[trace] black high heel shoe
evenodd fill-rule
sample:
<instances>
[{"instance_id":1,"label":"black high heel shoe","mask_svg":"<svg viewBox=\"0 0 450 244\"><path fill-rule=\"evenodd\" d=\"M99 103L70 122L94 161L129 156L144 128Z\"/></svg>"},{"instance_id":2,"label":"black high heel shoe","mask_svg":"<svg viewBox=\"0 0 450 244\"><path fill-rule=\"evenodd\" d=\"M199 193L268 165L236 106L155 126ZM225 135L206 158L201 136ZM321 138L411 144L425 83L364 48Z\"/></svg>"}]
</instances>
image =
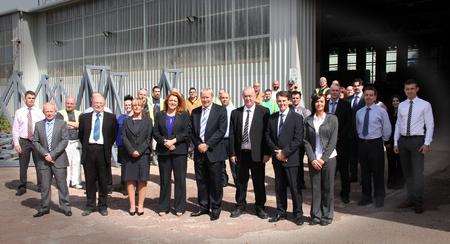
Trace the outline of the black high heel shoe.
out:
<instances>
[{"instance_id":1,"label":"black high heel shoe","mask_svg":"<svg viewBox=\"0 0 450 244\"><path fill-rule=\"evenodd\" d=\"M143 212L137 212L138 217L139 216L141 216L145 213Z\"/></svg>"},{"instance_id":2,"label":"black high heel shoe","mask_svg":"<svg viewBox=\"0 0 450 244\"><path fill-rule=\"evenodd\" d=\"M131 216L134 216L136 214L136 210L132 212L130 209L128 212Z\"/></svg>"}]
</instances>

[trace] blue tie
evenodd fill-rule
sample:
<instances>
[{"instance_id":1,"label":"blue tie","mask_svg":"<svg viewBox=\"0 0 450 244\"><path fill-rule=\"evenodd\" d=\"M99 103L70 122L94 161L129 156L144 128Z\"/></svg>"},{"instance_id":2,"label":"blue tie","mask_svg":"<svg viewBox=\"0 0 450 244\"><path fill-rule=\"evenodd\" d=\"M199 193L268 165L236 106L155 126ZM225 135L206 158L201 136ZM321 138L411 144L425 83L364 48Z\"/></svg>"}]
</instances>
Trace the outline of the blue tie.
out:
<instances>
[{"instance_id":1,"label":"blue tie","mask_svg":"<svg viewBox=\"0 0 450 244\"><path fill-rule=\"evenodd\" d=\"M369 120L369 113L371 109L372 108L367 107L364 119L363 126L362 134L365 138L368 134Z\"/></svg>"},{"instance_id":2,"label":"blue tie","mask_svg":"<svg viewBox=\"0 0 450 244\"><path fill-rule=\"evenodd\" d=\"M200 133L199 135L202 140L204 141L204 137L206 128L207 120L208 120L207 113L207 109L209 108L203 108L203 112L201 116Z\"/></svg>"},{"instance_id":3,"label":"blue tie","mask_svg":"<svg viewBox=\"0 0 450 244\"><path fill-rule=\"evenodd\" d=\"M353 101L352 108L356 108L357 104L358 106L358 101L359 97L355 94L354 96L355 96Z\"/></svg>"},{"instance_id":4,"label":"blue tie","mask_svg":"<svg viewBox=\"0 0 450 244\"><path fill-rule=\"evenodd\" d=\"M100 113L96 113L96 117L97 117L95 121L94 127L94 131L93 138L96 142L97 141L100 139L100 115L101 115Z\"/></svg>"}]
</instances>

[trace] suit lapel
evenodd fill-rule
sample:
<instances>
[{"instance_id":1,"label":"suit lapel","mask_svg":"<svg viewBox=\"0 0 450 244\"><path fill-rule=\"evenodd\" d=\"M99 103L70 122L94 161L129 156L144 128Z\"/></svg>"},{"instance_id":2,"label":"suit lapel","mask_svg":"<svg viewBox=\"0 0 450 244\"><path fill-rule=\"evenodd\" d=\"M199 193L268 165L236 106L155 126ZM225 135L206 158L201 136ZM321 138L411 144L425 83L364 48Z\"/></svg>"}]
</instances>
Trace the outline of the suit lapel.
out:
<instances>
[{"instance_id":1,"label":"suit lapel","mask_svg":"<svg viewBox=\"0 0 450 244\"><path fill-rule=\"evenodd\" d=\"M196 133L197 136L200 136L201 124L200 125L201 119L202 109L200 106L201 109L199 110L200 112L195 113L194 116L194 120L193 122L195 123L194 128L198 128L198 131Z\"/></svg>"},{"instance_id":2,"label":"suit lapel","mask_svg":"<svg viewBox=\"0 0 450 244\"><path fill-rule=\"evenodd\" d=\"M56 139L56 133L60 132L59 131L59 128L57 128L58 126L58 122L55 118L54 120L55 120L54 122L52 134L52 141L51 139L52 145L51 144L52 151L55 147Z\"/></svg>"},{"instance_id":3,"label":"suit lapel","mask_svg":"<svg viewBox=\"0 0 450 244\"><path fill-rule=\"evenodd\" d=\"M42 143L43 141L43 146L46 148L44 149L48 149L48 144L46 132L45 123L46 123L44 119L43 123L37 123L36 126L40 126L35 129L42 131L42 134L44 138L43 137Z\"/></svg>"},{"instance_id":4,"label":"suit lapel","mask_svg":"<svg viewBox=\"0 0 450 244\"><path fill-rule=\"evenodd\" d=\"M209 126L210 128L212 121L213 116L214 118L215 108L215 104L212 104L210 112L208 118L205 128L205 136L209 130Z\"/></svg>"},{"instance_id":5,"label":"suit lapel","mask_svg":"<svg viewBox=\"0 0 450 244\"><path fill-rule=\"evenodd\" d=\"M86 133L85 135L88 142L89 140L89 139L91 132L93 112L92 112L87 116L86 127Z\"/></svg>"},{"instance_id":6,"label":"suit lapel","mask_svg":"<svg viewBox=\"0 0 450 244\"><path fill-rule=\"evenodd\" d=\"M237 112L238 112L237 121L238 128L237 129L237 134L238 138L241 138L242 140L242 127L244 119L243 118L244 113L243 112L244 107L240 107L243 109L238 109Z\"/></svg>"}]
</instances>

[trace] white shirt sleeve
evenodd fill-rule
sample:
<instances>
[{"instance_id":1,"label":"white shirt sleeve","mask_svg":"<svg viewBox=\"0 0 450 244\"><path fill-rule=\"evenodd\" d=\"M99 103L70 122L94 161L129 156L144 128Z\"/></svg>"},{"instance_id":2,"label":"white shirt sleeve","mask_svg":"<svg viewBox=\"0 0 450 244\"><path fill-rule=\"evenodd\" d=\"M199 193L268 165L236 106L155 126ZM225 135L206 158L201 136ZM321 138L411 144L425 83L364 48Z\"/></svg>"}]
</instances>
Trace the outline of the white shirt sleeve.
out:
<instances>
[{"instance_id":1,"label":"white shirt sleeve","mask_svg":"<svg viewBox=\"0 0 450 244\"><path fill-rule=\"evenodd\" d=\"M431 144L434 131L434 119L431 104L429 103L427 103L424 112L424 116L426 132L425 135L424 145L429 145Z\"/></svg>"}]
</instances>

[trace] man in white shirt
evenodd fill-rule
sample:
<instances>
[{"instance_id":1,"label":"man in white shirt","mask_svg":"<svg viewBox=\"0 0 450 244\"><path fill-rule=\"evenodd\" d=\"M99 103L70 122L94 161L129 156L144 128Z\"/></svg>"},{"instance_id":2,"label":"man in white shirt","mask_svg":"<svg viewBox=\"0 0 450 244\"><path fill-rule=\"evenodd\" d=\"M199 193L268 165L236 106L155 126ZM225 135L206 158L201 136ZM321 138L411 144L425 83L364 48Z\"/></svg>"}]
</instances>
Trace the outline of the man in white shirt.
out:
<instances>
[{"instance_id":1,"label":"man in white shirt","mask_svg":"<svg viewBox=\"0 0 450 244\"><path fill-rule=\"evenodd\" d=\"M227 128L223 141L227 155L229 155L230 148L229 147L229 139L230 121L231 113L235 108L233 104L230 104L230 98L228 92L224 91L218 96L222 105L227 111ZM230 163L229 162L230 168L235 185L236 184L237 176L237 172L236 165L232 163ZM227 187L229 178L226 171L226 164L224 164L223 173L223 187Z\"/></svg>"},{"instance_id":2,"label":"man in white shirt","mask_svg":"<svg viewBox=\"0 0 450 244\"><path fill-rule=\"evenodd\" d=\"M36 96L33 91L26 91L24 99L26 106L19 109L15 113L12 131L14 148L19 155L20 177L20 183L17 190L16 195L19 196L23 195L26 191L27 177L27 172L31 154L33 157L33 161L36 165L37 159L35 149L32 142L32 138L33 136L35 123L44 119L45 117L41 110L35 107L35 100ZM40 193L41 180L40 171L36 169L38 190Z\"/></svg>"},{"instance_id":3,"label":"man in white shirt","mask_svg":"<svg viewBox=\"0 0 450 244\"><path fill-rule=\"evenodd\" d=\"M399 153L403 172L406 179L407 191L407 200L400 204L398 208L409 208L413 207L414 211L419 214L423 212L424 178L423 172L424 168L424 155L431 151L430 145L432 141L434 126L434 121L431 103L417 97L417 93L419 89L417 82L411 79L405 82L404 87L404 91L408 99L400 103L398 110L397 119L395 127L394 140L394 152Z\"/></svg>"}]
</instances>

